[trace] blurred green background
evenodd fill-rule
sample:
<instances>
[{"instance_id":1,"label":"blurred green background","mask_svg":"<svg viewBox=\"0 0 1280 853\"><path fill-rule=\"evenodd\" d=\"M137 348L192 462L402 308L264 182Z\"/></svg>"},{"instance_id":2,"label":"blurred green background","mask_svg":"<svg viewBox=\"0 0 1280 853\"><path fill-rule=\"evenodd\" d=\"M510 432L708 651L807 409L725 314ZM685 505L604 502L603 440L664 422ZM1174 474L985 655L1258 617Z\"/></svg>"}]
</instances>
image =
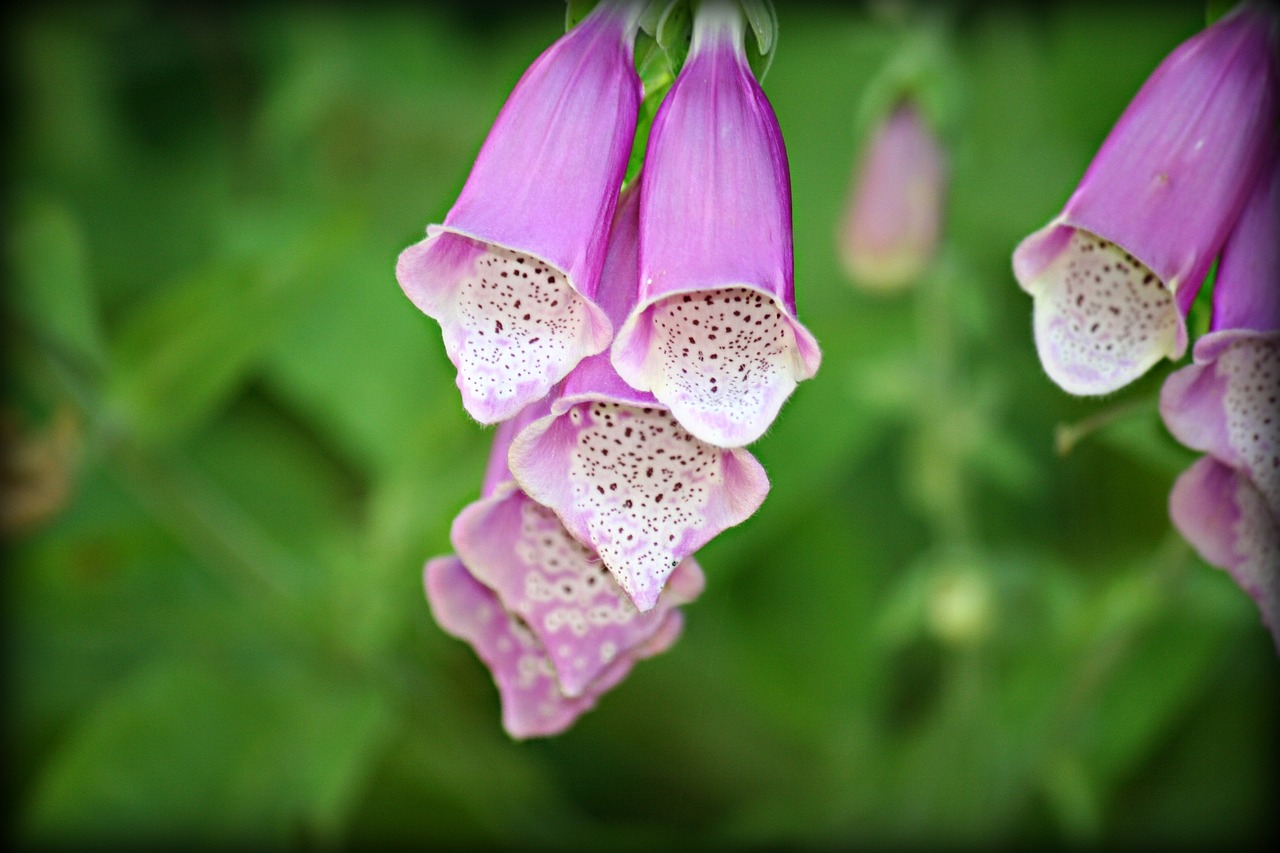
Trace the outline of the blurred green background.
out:
<instances>
[{"instance_id":1,"label":"blurred green background","mask_svg":"<svg viewBox=\"0 0 1280 853\"><path fill-rule=\"evenodd\" d=\"M673 651L645 663L563 737L519 744L501 732L495 688L469 648L436 628L420 590L422 562L447 550L451 517L478 494L489 434L464 415L436 326L403 297L392 274L397 254L447 211L492 120L523 68L563 30L563 4L23 4L7 18L5 403L3 409L9 831L24 843L188 840L320 847L384 841L529 846L1060 842L1158 845L1258 840L1270 827L1279 795L1275 759L1280 687L1275 651L1250 600L1170 531L1165 500L1174 475L1194 459L1163 432L1154 398L1168 365L1108 400L1072 400L1042 377L1030 338L1030 304L1009 273L1012 246L1058 210L1121 109L1165 53L1204 24L1203 4L970 4L954 16L950 94L953 181L944 248L929 278L898 299L864 296L838 274L833 233L855 155L858 106L911 30L857 6L780 3L781 41L766 83L791 156L799 312L824 346L825 362L754 449L774 484L761 512L699 553L709 581ZM1068 454L1054 449L1058 427L1084 424Z\"/></svg>"}]
</instances>

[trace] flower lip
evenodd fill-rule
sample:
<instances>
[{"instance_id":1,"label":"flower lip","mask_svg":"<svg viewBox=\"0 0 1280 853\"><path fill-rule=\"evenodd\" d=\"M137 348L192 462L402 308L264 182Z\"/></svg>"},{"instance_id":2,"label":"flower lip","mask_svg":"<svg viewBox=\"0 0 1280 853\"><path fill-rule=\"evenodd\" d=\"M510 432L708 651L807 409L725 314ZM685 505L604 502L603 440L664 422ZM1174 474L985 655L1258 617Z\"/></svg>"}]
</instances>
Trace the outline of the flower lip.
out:
<instances>
[{"instance_id":1,"label":"flower lip","mask_svg":"<svg viewBox=\"0 0 1280 853\"><path fill-rule=\"evenodd\" d=\"M682 622L677 611L671 611L651 637L628 654L619 654L579 696L563 695L545 650L523 622L504 610L493 591L472 577L461 560L452 555L429 560L424 569L424 585L434 618L446 632L469 643L491 673L500 695L504 730L515 740L555 735L570 727L580 715L593 708L600 696L621 682L638 659L665 651L678 636Z\"/></svg>"}]
</instances>

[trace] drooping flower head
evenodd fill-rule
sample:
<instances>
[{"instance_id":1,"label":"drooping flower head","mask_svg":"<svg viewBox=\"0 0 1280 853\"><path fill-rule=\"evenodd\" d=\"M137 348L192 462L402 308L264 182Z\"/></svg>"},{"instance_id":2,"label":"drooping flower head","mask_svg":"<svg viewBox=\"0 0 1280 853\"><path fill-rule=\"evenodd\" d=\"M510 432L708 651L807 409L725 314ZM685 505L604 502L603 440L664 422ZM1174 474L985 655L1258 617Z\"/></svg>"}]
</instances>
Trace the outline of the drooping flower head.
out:
<instances>
[{"instance_id":1,"label":"drooping flower head","mask_svg":"<svg viewBox=\"0 0 1280 853\"><path fill-rule=\"evenodd\" d=\"M854 282L868 289L886 292L901 290L921 276L936 254L941 228L946 182L946 166L941 144L915 102L905 99L889 112L874 130L855 172L846 208L838 227L837 245L845 272Z\"/></svg>"},{"instance_id":2,"label":"drooping flower head","mask_svg":"<svg viewBox=\"0 0 1280 853\"><path fill-rule=\"evenodd\" d=\"M1211 331L1195 342L1193 364L1170 374L1161 391L1161 413L1170 432L1185 445L1206 454L1178 478L1170 495L1170 512L1175 525L1207 562L1226 569L1257 602L1280 648L1280 239L1280 149L1273 139L1270 169L1256 187L1224 248L1214 286Z\"/></svg>"},{"instance_id":3,"label":"drooping flower head","mask_svg":"<svg viewBox=\"0 0 1280 853\"><path fill-rule=\"evenodd\" d=\"M1041 361L1050 378L1071 394L1101 394L1114 391L1140 376L1163 357L1180 358L1188 345L1184 317L1259 174L1276 120L1275 11L1262 5L1244 4L1174 50L1154 71L1117 122L1060 215L1019 244L1012 261L1019 284L1034 297L1034 332Z\"/></svg>"},{"instance_id":4,"label":"drooping flower head","mask_svg":"<svg viewBox=\"0 0 1280 853\"><path fill-rule=\"evenodd\" d=\"M688 59L656 114L647 146L641 184L639 246L640 287L638 301L616 338L610 355L619 375L633 387L651 392L694 437L721 447L741 447L760 437L799 381L815 374L821 357L815 340L795 317L789 172L783 140L774 114L750 69L744 51L744 24L737 3L709 0L698 5Z\"/></svg>"},{"instance_id":5,"label":"drooping flower head","mask_svg":"<svg viewBox=\"0 0 1280 853\"><path fill-rule=\"evenodd\" d=\"M467 506L455 519L450 537L458 556L434 559L427 567L427 592L436 621L450 633L471 643L493 674L501 696L506 730L517 738L554 734L564 729L622 679L636 661L668 648L678 635L682 619L676 607L697 598L705 584L701 570L691 557L680 563L654 609L641 614L605 568L597 554L573 538L551 510L528 497L513 480L506 464L512 437L547 410L547 401L540 401L497 427L480 499Z\"/></svg>"},{"instance_id":6,"label":"drooping flower head","mask_svg":"<svg viewBox=\"0 0 1280 853\"><path fill-rule=\"evenodd\" d=\"M529 497L555 510L572 535L598 553L622 589L645 615L661 608L663 586L682 561L724 529L745 520L759 507L768 490L767 474L751 454L743 449L721 449L692 436L653 395L631 388L617 375L605 353L585 359L566 379L548 413L521 430L511 446L510 461L513 474ZM634 303L637 289L637 239L639 196L634 182L618 204L598 300L614 323L620 322Z\"/></svg>"},{"instance_id":7,"label":"drooping flower head","mask_svg":"<svg viewBox=\"0 0 1280 853\"><path fill-rule=\"evenodd\" d=\"M447 354L458 370L457 381L466 410L481 423L494 423L513 416L528 403L540 398L582 358L607 348L614 330L594 299L607 242L607 231L632 144L642 86L634 68L633 45L642 3L606 0L530 65L503 107L475 161L466 185L442 225L429 226L426 239L403 251L397 265L397 279L413 303L440 323Z\"/></svg>"}]
</instances>

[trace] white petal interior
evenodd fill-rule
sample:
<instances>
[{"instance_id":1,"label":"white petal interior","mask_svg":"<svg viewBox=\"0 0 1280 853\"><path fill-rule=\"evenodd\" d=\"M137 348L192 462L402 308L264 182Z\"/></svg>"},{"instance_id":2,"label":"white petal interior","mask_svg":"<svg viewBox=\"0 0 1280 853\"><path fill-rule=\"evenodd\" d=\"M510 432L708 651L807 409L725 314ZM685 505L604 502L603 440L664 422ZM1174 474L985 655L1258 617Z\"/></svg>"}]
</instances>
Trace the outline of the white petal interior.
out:
<instances>
[{"instance_id":1,"label":"white petal interior","mask_svg":"<svg viewBox=\"0 0 1280 853\"><path fill-rule=\"evenodd\" d=\"M566 375L584 355L581 342L587 338L588 313L583 299L570 285L563 272L535 258L490 245L458 287L456 307L457 337L454 355L466 396L482 402L486 408L518 406L544 395L550 386Z\"/></svg>"},{"instance_id":2,"label":"white petal interior","mask_svg":"<svg viewBox=\"0 0 1280 853\"><path fill-rule=\"evenodd\" d=\"M1111 392L1136 379L1161 358L1175 354L1181 318L1173 296L1153 272L1120 247L1077 228L1065 250L1047 266L1034 283L1036 340L1044 367L1052 379L1070 393L1099 394Z\"/></svg>"},{"instance_id":3,"label":"white petal interior","mask_svg":"<svg viewBox=\"0 0 1280 853\"><path fill-rule=\"evenodd\" d=\"M664 409L601 402L577 404L568 413L578 432L569 472L575 509L583 515L594 546L623 588L643 607L654 599L679 560L676 553L686 532L704 527L711 493L722 481L720 449L694 438Z\"/></svg>"},{"instance_id":4,"label":"white petal interior","mask_svg":"<svg viewBox=\"0 0 1280 853\"><path fill-rule=\"evenodd\" d=\"M1224 404L1229 444L1239 456L1242 465L1269 506L1273 514L1280 518L1280 410L1277 404L1280 397L1280 337L1252 337L1235 342L1217 357L1215 369L1226 381Z\"/></svg>"},{"instance_id":5,"label":"white petal interior","mask_svg":"<svg viewBox=\"0 0 1280 853\"><path fill-rule=\"evenodd\" d=\"M771 296L750 288L740 287L677 294L655 303L651 313L657 352L656 375L651 389L696 435L724 446L741 446L764 431L795 384L793 369L796 347L794 331L782 309ZM745 440L719 441L719 433L737 433L741 428L752 434Z\"/></svg>"}]
</instances>

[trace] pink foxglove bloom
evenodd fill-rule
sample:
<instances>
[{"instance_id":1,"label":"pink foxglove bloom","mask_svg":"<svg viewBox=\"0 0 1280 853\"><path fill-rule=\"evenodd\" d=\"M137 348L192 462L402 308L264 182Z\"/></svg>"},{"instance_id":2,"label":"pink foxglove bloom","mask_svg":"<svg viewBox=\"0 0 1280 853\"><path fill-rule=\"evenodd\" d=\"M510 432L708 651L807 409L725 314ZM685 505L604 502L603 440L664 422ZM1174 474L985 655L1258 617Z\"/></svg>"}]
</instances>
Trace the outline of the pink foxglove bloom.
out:
<instances>
[{"instance_id":1,"label":"pink foxglove bloom","mask_svg":"<svg viewBox=\"0 0 1280 853\"><path fill-rule=\"evenodd\" d=\"M1195 342L1192 364L1168 376L1161 393L1161 412L1171 433L1183 444L1207 454L1179 477L1170 496L1170 512L1176 526L1206 561L1223 568L1257 601L1264 621L1280 645L1280 239L1280 152L1276 154L1266 179L1259 182L1222 253L1214 288L1211 331Z\"/></svg>"},{"instance_id":2,"label":"pink foxglove bloom","mask_svg":"<svg viewBox=\"0 0 1280 853\"><path fill-rule=\"evenodd\" d=\"M636 661L661 653L673 644L682 630L682 614L672 609L644 642L617 656L583 692L570 698L561 691L553 662L539 641L522 620L506 612L494 591L475 579L458 557L446 556L428 561L424 573L425 587L436 621L449 633L470 643L493 675L500 694L504 729L515 739L555 735L570 727L580 715L592 708L599 697L623 680Z\"/></svg>"},{"instance_id":3,"label":"pink foxglove bloom","mask_svg":"<svg viewBox=\"0 0 1280 853\"><path fill-rule=\"evenodd\" d=\"M621 681L636 661L668 649L679 635L683 622L677 606L697 598L705 582L699 566L690 558L679 565L657 606L650 613L640 614L593 553L571 537L551 511L528 498L512 480L506 462L511 439L532 420L546 411L546 402L540 400L497 428L480 499L463 510L455 520L451 537L459 555L430 560L425 569L426 592L435 618L444 630L470 643L491 672L499 689L505 730L517 739L555 734L567 728L602 695Z\"/></svg>"},{"instance_id":4,"label":"pink foxglove bloom","mask_svg":"<svg viewBox=\"0 0 1280 853\"><path fill-rule=\"evenodd\" d=\"M520 620L546 652L561 691L567 697L582 696L613 662L645 643L658 630L674 607L692 600L701 592L704 577L692 558L680 562L667 589L650 611L641 614L623 591L594 550L575 539L552 510L534 500L517 486L506 468L511 438L547 409L541 401L497 429L481 499L466 507L454 521L451 539L457 553L474 579L491 588L505 609Z\"/></svg>"},{"instance_id":5,"label":"pink foxglove bloom","mask_svg":"<svg viewBox=\"0 0 1280 853\"><path fill-rule=\"evenodd\" d=\"M566 379L548 414L522 430L511 445L511 471L531 498L554 509L572 535L595 550L631 600L646 615L662 607L664 585L682 561L724 529L745 520L758 508L768 491L768 479L760 463L745 449L723 449L693 437L652 394L635 390L620 379L604 353L584 360ZM600 302L613 322L620 322L635 301L637 282L636 249L639 203L634 183L619 202L599 294Z\"/></svg>"},{"instance_id":6,"label":"pink foxglove bloom","mask_svg":"<svg viewBox=\"0 0 1280 853\"><path fill-rule=\"evenodd\" d=\"M1132 382L1163 357L1180 358L1188 346L1184 316L1259 175L1276 119L1275 13L1265 6L1245 4L1175 49L1151 75L1115 125L1060 215L1018 245L1012 261L1019 284L1034 297L1034 331L1041 362L1051 379L1072 394L1105 394Z\"/></svg>"},{"instance_id":7,"label":"pink foxglove bloom","mask_svg":"<svg viewBox=\"0 0 1280 853\"><path fill-rule=\"evenodd\" d=\"M846 274L856 283L872 291L899 291L923 275L936 253L940 235L946 185L946 164L941 144L915 103L903 100L876 128L857 167L846 208L839 225L837 244Z\"/></svg>"},{"instance_id":8,"label":"pink foxglove bloom","mask_svg":"<svg viewBox=\"0 0 1280 853\"><path fill-rule=\"evenodd\" d=\"M642 88L632 59L641 3L605 1L530 65L505 104L478 155L463 190L442 224L429 226L426 239L403 251L397 265L397 279L413 303L440 323L447 354L458 370L457 381L466 410L481 423L494 423L512 417L529 402L540 398L582 358L606 349L614 331L594 299L607 242L608 226L630 154Z\"/></svg>"},{"instance_id":9,"label":"pink foxglove bloom","mask_svg":"<svg viewBox=\"0 0 1280 853\"><path fill-rule=\"evenodd\" d=\"M634 388L651 392L694 437L721 447L739 447L754 441L767 429L799 380L813 376L821 359L816 341L795 316L789 171L782 137L774 113L748 66L744 51L744 24L737 3L709 0L698 5L688 59L659 109L649 137L641 183L639 252L640 286L638 302L616 337L610 356L620 376Z\"/></svg>"}]
</instances>

